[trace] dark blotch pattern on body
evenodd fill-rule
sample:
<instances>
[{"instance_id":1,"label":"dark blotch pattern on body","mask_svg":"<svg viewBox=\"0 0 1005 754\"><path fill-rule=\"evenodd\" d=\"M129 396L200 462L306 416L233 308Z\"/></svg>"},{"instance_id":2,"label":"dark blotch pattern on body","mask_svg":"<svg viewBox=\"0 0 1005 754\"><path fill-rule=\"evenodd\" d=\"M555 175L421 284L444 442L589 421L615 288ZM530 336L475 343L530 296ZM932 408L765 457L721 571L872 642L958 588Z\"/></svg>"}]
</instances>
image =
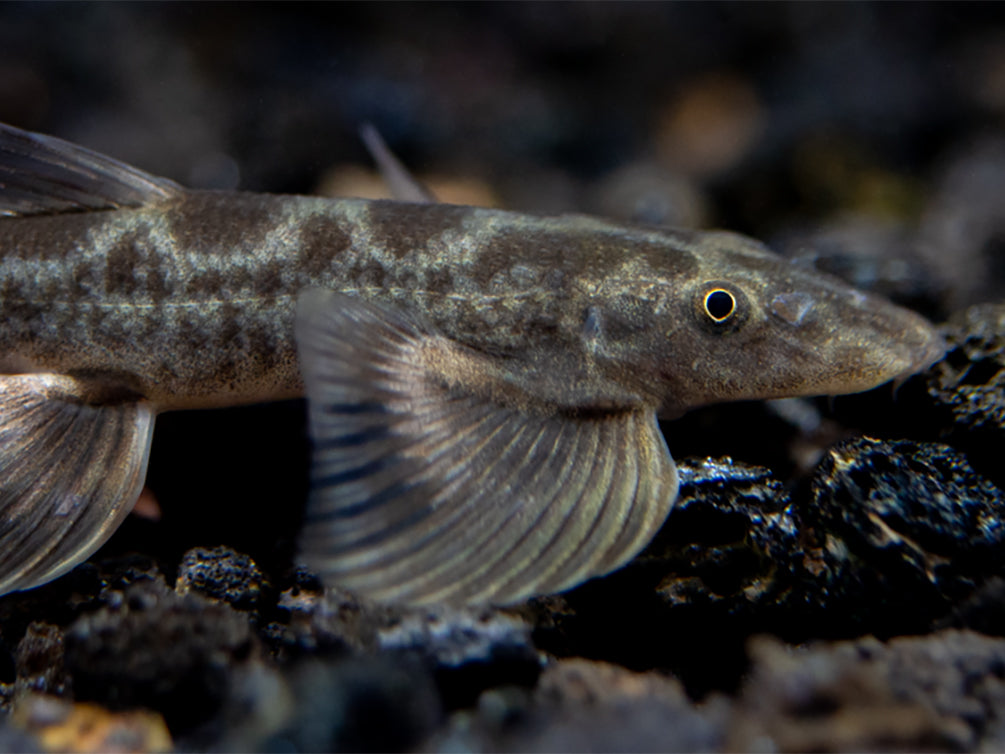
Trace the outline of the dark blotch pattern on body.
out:
<instances>
[{"instance_id":1,"label":"dark blotch pattern on body","mask_svg":"<svg viewBox=\"0 0 1005 754\"><path fill-rule=\"evenodd\" d=\"M296 267L302 276L308 280L313 280L333 272L341 255L351 246L351 238L338 223L332 222L332 218L324 215L307 216L298 226L299 248Z\"/></svg>"}]
</instances>

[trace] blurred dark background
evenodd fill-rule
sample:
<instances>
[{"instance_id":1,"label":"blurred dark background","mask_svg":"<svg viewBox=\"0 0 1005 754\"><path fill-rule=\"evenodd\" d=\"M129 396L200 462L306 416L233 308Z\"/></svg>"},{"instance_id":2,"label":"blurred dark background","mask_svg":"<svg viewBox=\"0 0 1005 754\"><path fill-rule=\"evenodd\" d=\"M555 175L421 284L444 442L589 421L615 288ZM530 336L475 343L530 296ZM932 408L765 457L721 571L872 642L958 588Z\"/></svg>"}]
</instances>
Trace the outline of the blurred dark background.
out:
<instances>
[{"instance_id":1,"label":"blurred dark background","mask_svg":"<svg viewBox=\"0 0 1005 754\"><path fill-rule=\"evenodd\" d=\"M370 195L381 190L356 132L372 121L401 158L445 199L531 211L582 211L640 222L738 230L940 319L970 303L1000 299L1005 268L1005 14L1000 4L830 3L505 3L423 4L5 3L0 5L0 120L75 141L194 187L284 192ZM256 554L290 547L303 490L302 405L294 404L216 414L164 416L159 422L149 482L165 503L161 525L130 522L129 541L177 532L177 549L222 539ZM274 520L277 498L290 510L289 521L263 532L260 519Z\"/></svg>"},{"instance_id":2,"label":"blurred dark background","mask_svg":"<svg viewBox=\"0 0 1005 754\"><path fill-rule=\"evenodd\" d=\"M7 3L0 6L0 119L30 129L56 133L193 186L315 192L334 166L367 161L355 131L371 121L414 170L485 183L501 205L524 210L587 210L651 220L722 225L764 237L853 211L890 221L917 219L939 173L956 154L999 132L1005 112L1005 27L997 4L504 3L422 4Z\"/></svg>"}]
</instances>

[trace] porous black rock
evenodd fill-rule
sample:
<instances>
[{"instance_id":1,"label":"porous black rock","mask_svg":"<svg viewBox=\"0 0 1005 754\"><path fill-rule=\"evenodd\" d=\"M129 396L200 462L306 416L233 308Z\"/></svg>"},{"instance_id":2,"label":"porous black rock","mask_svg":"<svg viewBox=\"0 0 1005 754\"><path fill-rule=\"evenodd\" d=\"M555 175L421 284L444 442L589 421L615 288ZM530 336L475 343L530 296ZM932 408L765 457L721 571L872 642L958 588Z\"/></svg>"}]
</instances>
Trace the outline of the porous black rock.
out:
<instances>
[{"instance_id":1,"label":"porous black rock","mask_svg":"<svg viewBox=\"0 0 1005 754\"><path fill-rule=\"evenodd\" d=\"M41 622L31 623L19 643L15 654L16 666L16 682L14 686L15 694L30 692L42 693L61 697L70 690L68 681L64 668L64 632L57 626Z\"/></svg>"},{"instance_id":2,"label":"porous black rock","mask_svg":"<svg viewBox=\"0 0 1005 754\"><path fill-rule=\"evenodd\" d=\"M80 701L93 701L112 709L146 707L161 712L174 735L188 731L214 716L229 692L229 682L235 667L255 659L260 650L246 616L227 606L192 594L178 596L160 581L137 584L126 591L124 601L115 607L107 606L79 618L65 631L65 667L72 680L75 697Z\"/></svg>"},{"instance_id":3,"label":"porous black rock","mask_svg":"<svg viewBox=\"0 0 1005 754\"><path fill-rule=\"evenodd\" d=\"M808 500L803 505L803 587L787 597L826 612L826 619L817 622L822 635L845 635L858 630L885 635L924 630L992 575L1001 571L1000 552L1005 543L1005 500L998 488L972 470L965 457L946 445L905 441L881 441L864 437L838 444L829 450L815 472Z\"/></svg>"},{"instance_id":4,"label":"porous black rock","mask_svg":"<svg viewBox=\"0 0 1005 754\"><path fill-rule=\"evenodd\" d=\"M1005 641L966 631L947 630L927 636L896 638L884 644L873 637L793 648L771 637L759 637L750 643L751 669L733 711L725 749L733 751L767 750L776 751L995 751L1005 746Z\"/></svg>"},{"instance_id":5,"label":"porous black rock","mask_svg":"<svg viewBox=\"0 0 1005 754\"><path fill-rule=\"evenodd\" d=\"M671 669L683 679L690 693L701 696L711 689L734 687L745 668L744 640L755 631L771 630L781 617L776 607L794 584L799 563L800 523L787 492L768 469L723 459L685 460L678 464L681 486L677 503L660 532L640 556L619 571L586 584L558 598L537 602L537 646L559 656L577 655L624 665L634 670Z\"/></svg>"},{"instance_id":6,"label":"porous black rock","mask_svg":"<svg viewBox=\"0 0 1005 754\"><path fill-rule=\"evenodd\" d=\"M524 610L503 610L485 607L452 608L447 606L416 608L375 603L336 587L317 593L310 579L304 578L302 587L283 591L279 605L289 612L284 625L274 627L271 644L283 662L310 657L340 658L350 654L356 657L393 656L420 663L433 674L446 707L450 708L472 703L485 688L499 684L534 685L544 661L533 640L533 621Z\"/></svg>"},{"instance_id":7,"label":"porous black rock","mask_svg":"<svg viewBox=\"0 0 1005 754\"><path fill-rule=\"evenodd\" d=\"M1005 304L985 304L972 307L953 316L944 330L949 348L946 356L927 373L925 383L928 398L947 437L964 451L976 467L999 484L1005 484L1005 469L1000 462L1005 452Z\"/></svg>"},{"instance_id":8,"label":"porous black rock","mask_svg":"<svg viewBox=\"0 0 1005 754\"><path fill-rule=\"evenodd\" d=\"M655 672L634 673L616 665L574 658L550 663L532 693L506 686L484 692L473 709L456 713L446 728L423 747L438 751L596 752L665 751L717 751L724 741L727 706L721 698L700 708L693 704L678 681Z\"/></svg>"},{"instance_id":9,"label":"porous black rock","mask_svg":"<svg viewBox=\"0 0 1005 754\"><path fill-rule=\"evenodd\" d=\"M436 686L427 668L418 659L389 656L363 656L334 660L309 660L298 663L287 676L294 701L287 722L266 739L255 742L257 748L272 751L408 751L430 734L443 717Z\"/></svg>"},{"instance_id":10,"label":"porous black rock","mask_svg":"<svg viewBox=\"0 0 1005 754\"><path fill-rule=\"evenodd\" d=\"M787 492L768 469L735 462L729 458L683 463L679 466L680 489L677 501L667 522L636 562L640 565L657 562L664 575L655 589L661 600L672 606L720 603L733 615L748 612L752 606L772 602L788 585L788 580L776 576L791 570L794 554L798 547L799 523Z\"/></svg>"},{"instance_id":11,"label":"porous black rock","mask_svg":"<svg viewBox=\"0 0 1005 754\"><path fill-rule=\"evenodd\" d=\"M543 659L533 643L531 626L520 613L487 608L451 608L443 606L437 608L405 610L391 623L378 629L378 641L381 652L416 655L424 659L433 672L446 707L451 708L470 705L485 688L500 685L534 686L542 667Z\"/></svg>"},{"instance_id":12,"label":"porous black rock","mask_svg":"<svg viewBox=\"0 0 1005 754\"><path fill-rule=\"evenodd\" d=\"M224 602L239 610L250 610L258 606L263 590L268 588L268 581L253 559L226 546L218 546L210 548L198 547L186 552L179 566L175 589L180 594L197 592L210 598Z\"/></svg>"}]
</instances>

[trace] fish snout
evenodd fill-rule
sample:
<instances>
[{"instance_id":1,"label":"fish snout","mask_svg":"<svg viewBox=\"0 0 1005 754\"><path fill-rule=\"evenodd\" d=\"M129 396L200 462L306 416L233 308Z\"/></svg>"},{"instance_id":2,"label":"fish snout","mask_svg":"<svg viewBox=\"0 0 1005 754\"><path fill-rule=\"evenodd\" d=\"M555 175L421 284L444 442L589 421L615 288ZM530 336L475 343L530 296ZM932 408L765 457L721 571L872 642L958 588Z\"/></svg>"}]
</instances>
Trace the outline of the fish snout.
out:
<instances>
[{"instance_id":1,"label":"fish snout","mask_svg":"<svg viewBox=\"0 0 1005 754\"><path fill-rule=\"evenodd\" d=\"M856 371L861 375L862 383L857 389L864 390L892 380L898 385L912 375L925 371L944 356L948 347L939 329L917 313L882 300L870 297L862 302L868 305L859 310L858 323L850 323L849 328L858 332L849 333L856 346L860 362Z\"/></svg>"},{"instance_id":2,"label":"fish snout","mask_svg":"<svg viewBox=\"0 0 1005 754\"><path fill-rule=\"evenodd\" d=\"M901 360L905 367L892 377L898 385L912 375L926 371L943 358L948 350L948 345L939 329L913 312L909 312L916 321L913 327L906 327L901 331L899 345L901 352Z\"/></svg>"},{"instance_id":3,"label":"fish snout","mask_svg":"<svg viewBox=\"0 0 1005 754\"><path fill-rule=\"evenodd\" d=\"M939 330L919 314L878 297L843 286L829 285L779 291L766 300L768 320L774 323L775 331L796 351L805 348L804 357L793 357L791 366L797 374L788 374L783 382L803 380L798 390L801 394L838 394L864 391L891 380L899 384L912 375L925 370L944 356L947 346Z\"/></svg>"}]
</instances>

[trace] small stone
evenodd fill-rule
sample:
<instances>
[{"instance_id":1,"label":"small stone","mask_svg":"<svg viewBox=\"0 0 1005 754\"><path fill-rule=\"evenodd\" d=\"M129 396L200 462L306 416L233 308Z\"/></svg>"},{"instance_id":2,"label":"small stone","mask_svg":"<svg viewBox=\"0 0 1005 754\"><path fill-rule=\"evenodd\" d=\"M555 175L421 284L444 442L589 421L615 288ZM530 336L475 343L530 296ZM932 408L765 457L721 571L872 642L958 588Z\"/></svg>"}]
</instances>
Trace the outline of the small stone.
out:
<instances>
[{"instance_id":1,"label":"small stone","mask_svg":"<svg viewBox=\"0 0 1005 754\"><path fill-rule=\"evenodd\" d=\"M972 470L964 457L946 445L860 438L833 446L817 469L813 480L811 494L802 511L805 528L803 559L804 589L789 599L803 599L827 609L830 631L853 630L855 626L889 635L901 631L922 630L1000 569L1000 552L1005 543L1005 501L1000 490Z\"/></svg>"},{"instance_id":2,"label":"small stone","mask_svg":"<svg viewBox=\"0 0 1005 754\"><path fill-rule=\"evenodd\" d=\"M667 574L656 588L662 598L672 605L726 602L735 610L747 609L752 604L772 601L786 584L775 579L779 573L786 572L798 547L799 524L787 494L768 469L734 462L728 457L679 464L680 490L677 501L664 527L640 557L640 562L657 560Z\"/></svg>"},{"instance_id":3,"label":"small stone","mask_svg":"<svg viewBox=\"0 0 1005 754\"><path fill-rule=\"evenodd\" d=\"M955 424L961 432L983 431L997 434L1001 445L1005 436L1005 304L989 304L972 307L952 318L945 329L949 350L946 356L931 370L928 377L928 392L936 405L948 408Z\"/></svg>"},{"instance_id":4,"label":"small stone","mask_svg":"<svg viewBox=\"0 0 1005 754\"><path fill-rule=\"evenodd\" d=\"M564 752L597 751L609 752L718 751L721 746L727 709L719 700L699 708L689 700L680 683L657 673L635 673L618 666L582 659L571 659L554 662L545 670L533 695L528 697L512 687L484 692L474 713L464 712L452 716L449 727L422 748L440 751L545 751Z\"/></svg>"},{"instance_id":5,"label":"small stone","mask_svg":"<svg viewBox=\"0 0 1005 754\"><path fill-rule=\"evenodd\" d=\"M161 712L174 733L187 731L213 716L227 696L233 666L255 659L258 647L246 617L226 605L215 603L195 594L178 596L162 585L142 584L127 590L125 603L116 609L106 607L77 619L66 631L65 665L78 700L96 702L113 709L145 707Z\"/></svg>"},{"instance_id":6,"label":"small stone","mask_svg":"<svg viewBox=\"0 0 1005 754\"><path fill-rule=\"evenodd\" d=\"M352 658L336 661L307 661L298 665L291 674L290 684L295 700L289 723L258 747L272 751L404 751L413 749L443 718L435 686L427 668L414 659L385 657Z\"/></svg>"},{"instance_id":7,"label":"small stone","mask_svg":"<svg viewBox=\"0 0 1005 754\"><path fill-rule=\"evenodd\" d=\"M10 717L15 726L36 737L43 750L50 753L67 752L93 753L108 752L131 752L137 754L151 754L172 751L172 739L160 714L144 710L136 710L125 712L111 712L93 704L74 703L40 695L28 695L18 700Z\"/></svg>"},{"instance_id":8,"label":"small stone","mask_svg":"<svg viewBox=\"0 0 1005 754\"><path fill-rule=\"evenodd\" d=\"M945 631L930 636L897 638L886 645L872 638L794 648L766 636L751 641L749 648L752 664L730 726L726 750L751 750L768 741L774 751L836 751L869 750L951 751L998 750L1001 746L1003 685L1000 680L1005 663L1005 641L963 631Z\"/></svg>"},{"instance_id":9,"label":"small stone","mask_svg":"<svg viewBox=\"0 0 1005 754\"><path fill-rule=\"evenodd\" d=\"M446 706L452 708L471 705L486 688L501 685L533 686L544 663L532 640L531 627L520 615L487 608L454 609L445 607L404 611L396 622L377 630L380 651L416 655L422 658L433 668Z\"/></svg>"},{"instance_id":10,"label":"small stone","mask_svg":"<svg viewBox=\"0 0 1005 754\"><path fill-rule=\"evenodd\" d=\"M29 625L28 629L17 646L16 657L16 670L17 678L15 686L16 693L34 692L62 696L67 692L67 679L64 669L64 640L63 631L58 627L45 623L37 622Z\"/></svg>"},{"instance_id":11,"label":"small stone","mask_svg":"<svg viewBox=\"0 0 1005 754\"><path fill-rule=\"evenodd\" d=\"M186 553L179 567L175 590L180 596L192 592L198 592L212 599L222 601L240 610L253 610L257 605L268 582L253 559L224 546L210 548L193 548Z\"/></svg>"}]
</instances>

